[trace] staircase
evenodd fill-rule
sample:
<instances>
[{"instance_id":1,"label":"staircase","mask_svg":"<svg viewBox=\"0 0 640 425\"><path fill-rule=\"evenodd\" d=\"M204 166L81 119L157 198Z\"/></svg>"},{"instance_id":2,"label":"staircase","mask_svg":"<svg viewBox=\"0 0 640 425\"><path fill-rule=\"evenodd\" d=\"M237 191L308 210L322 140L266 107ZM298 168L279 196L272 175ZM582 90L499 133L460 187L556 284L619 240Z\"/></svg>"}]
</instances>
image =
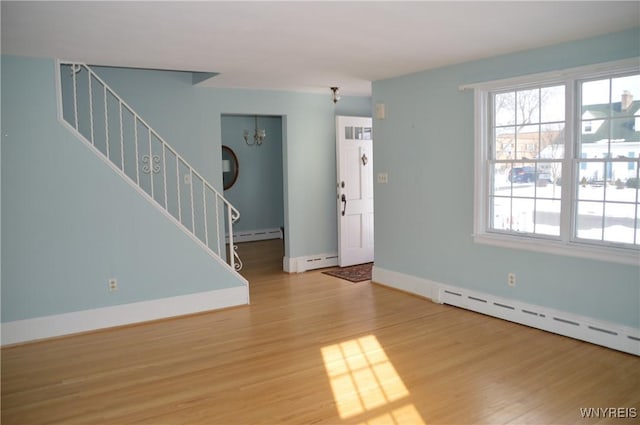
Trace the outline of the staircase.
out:
<instances>
[{"instance_id":1,"label":"staircase","mask_svg":"<svg viewBox=\"0 0 640 425\"><path fill-rule=\"evenodd\" d=\"M58 114L60 122L118 174L211 256L239 276L238 271L243 267L233 240L233 225L239 218L239 212L173 148L152 128L86 64L58 60L56 68L58 83Z\"/></svg>"}]
</instances>

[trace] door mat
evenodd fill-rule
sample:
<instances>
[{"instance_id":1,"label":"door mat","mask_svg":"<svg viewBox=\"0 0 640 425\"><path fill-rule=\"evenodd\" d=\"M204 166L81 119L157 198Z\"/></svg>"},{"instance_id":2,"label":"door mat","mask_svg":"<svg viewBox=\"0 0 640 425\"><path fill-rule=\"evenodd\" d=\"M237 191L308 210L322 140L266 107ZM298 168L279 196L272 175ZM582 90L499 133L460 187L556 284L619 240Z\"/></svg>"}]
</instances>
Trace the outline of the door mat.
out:
<instances>
[{"instance_id":1,"label":"door mat","mask_svg":"<svg viewBox=\"0 0 640 425\"><path fill-rule=\"evenodd\" d=\"M330 275L336 277L355 283L364 281L371 280L372 276L372 270L373 262L364 264L334 269L322 272L324 274Z\"/></svg>"}]
</instances>

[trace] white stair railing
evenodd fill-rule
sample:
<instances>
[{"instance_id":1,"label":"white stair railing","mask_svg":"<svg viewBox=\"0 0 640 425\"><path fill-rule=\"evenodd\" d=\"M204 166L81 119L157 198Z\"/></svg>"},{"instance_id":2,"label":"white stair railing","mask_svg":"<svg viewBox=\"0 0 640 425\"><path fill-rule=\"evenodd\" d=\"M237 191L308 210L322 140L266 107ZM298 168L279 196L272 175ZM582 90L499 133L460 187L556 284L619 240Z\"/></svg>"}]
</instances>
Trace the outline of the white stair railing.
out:
<instances>
[{"instance_id":1,"label":"white stair railing","mask_svg":"<svg viewBox=\"0 0 640 425\"><path fill-rule=\"evenodd\" d=\"M58 110L60 121L64 124L109 165L158 207L173 221L212 255L225 260L233 270L238 271L243 267L233 242L233 225L239 218L239 212L152 128L86 64L58 60ZM230 248L227 253L226 240Z\"/></svg>"}]
</instances>

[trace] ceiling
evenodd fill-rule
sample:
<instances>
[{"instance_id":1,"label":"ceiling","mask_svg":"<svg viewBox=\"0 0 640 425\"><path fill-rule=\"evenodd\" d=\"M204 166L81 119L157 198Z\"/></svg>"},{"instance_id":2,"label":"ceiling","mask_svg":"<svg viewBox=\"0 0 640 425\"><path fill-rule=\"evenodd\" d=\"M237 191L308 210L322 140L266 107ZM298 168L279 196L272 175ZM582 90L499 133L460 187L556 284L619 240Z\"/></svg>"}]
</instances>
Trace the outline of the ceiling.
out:
<instances>
[{"instance_id":1,"label":"ceiling","mask_svg":"<svg viewBox=\"0 0 640 425\"><path fill-rule=\"evenodd\" d=\"M1 1L1 53L82 61L88 64L220 73L203 84L213 87L283 90L328 93L331 86L339 86L343 95L370 95L372 81L403 75L427 69L619 31L640 25L640 1L497 2L424 1L420 2L332 2L208 1L186 2L19 2Z\"/></svg>"}]
</instances>

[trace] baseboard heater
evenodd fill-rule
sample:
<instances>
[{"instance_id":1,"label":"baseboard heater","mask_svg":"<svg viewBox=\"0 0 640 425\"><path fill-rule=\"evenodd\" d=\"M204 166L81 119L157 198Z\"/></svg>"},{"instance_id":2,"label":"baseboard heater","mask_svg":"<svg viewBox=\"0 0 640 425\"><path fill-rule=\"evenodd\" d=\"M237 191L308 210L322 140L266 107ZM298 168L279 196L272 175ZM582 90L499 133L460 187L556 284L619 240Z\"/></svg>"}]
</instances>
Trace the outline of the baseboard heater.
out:
<instances>
[{"instance_id":1,"label":"baseboard heater","mask_svg":"<svg viewBox=\"0 0 640 425\"><path fill-rule=\"evenodd\" d=\"M279 239L283 239L283 228L269 228L267 229L262 229L242 231L238 231L233 233L234 243L257 241L264 240ZM229 243L229 238L227 233L226 238L226 242Z\"/></svg>"},{"instance_id":2,"label":"baseboard heater","mask_svg":"<svg viewBox=\"0 0 640 425\"><path fill-rule=\"evenodd\" d=\"M304 258L298 260L299 270L310 270L334 266L337 263L338 255L328 254L327 255L315 256ZM300 267L301 262L304 266Z\"/></svg>"},{"instance_id":3,"label":"baseboard heater","mask_svg":"<svg viewBox=\"0 0 640 425\"><path fill-rule=\"evenodd\" d=\"M290 273L300 273L311 270L336 266L338 265L338 253L325 253L315 255L291 258L287 257L283 257L283 271Z\"/></svg>"},{"instance_id":4,"label":"baseboard heater","mask_svg":"<svg viewBox=\"0 0 640 425\"><path fill-rule=\"evenodd\" d=\"M454 288L440 287L437 302L463 308L551 332L590 342L640 356L640 332L636 329L599 321L565 312L556 311L548 308L513 301L470 291L460 288Z\"/></svg>"}]
</instances>

